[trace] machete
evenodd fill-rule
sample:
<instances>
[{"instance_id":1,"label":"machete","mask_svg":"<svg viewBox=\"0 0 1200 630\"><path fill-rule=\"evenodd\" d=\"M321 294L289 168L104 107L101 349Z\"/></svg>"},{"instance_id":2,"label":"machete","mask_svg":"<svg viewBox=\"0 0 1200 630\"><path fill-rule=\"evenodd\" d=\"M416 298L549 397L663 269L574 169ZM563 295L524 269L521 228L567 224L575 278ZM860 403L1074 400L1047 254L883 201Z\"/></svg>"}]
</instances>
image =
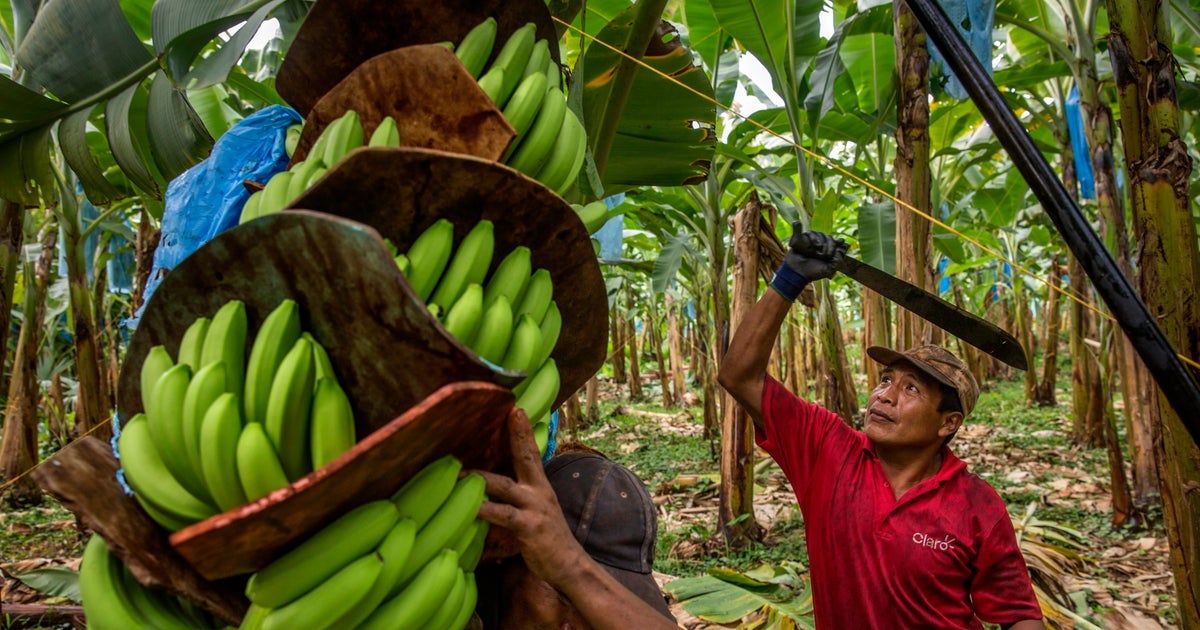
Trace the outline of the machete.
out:
<instances>
[{"instance_id":1,"label":"machete","mask_svg":"<svg viewBox=\"0 0 1200 630\"><path fill-rule=\"evenodd\" d=\"M836 265L837 270L875 292L1008 365L1024 370L1028 368L1026 353L1016 338L996 325L903 280L854 258L844 255Z\"/></svg>"}]
</instances>

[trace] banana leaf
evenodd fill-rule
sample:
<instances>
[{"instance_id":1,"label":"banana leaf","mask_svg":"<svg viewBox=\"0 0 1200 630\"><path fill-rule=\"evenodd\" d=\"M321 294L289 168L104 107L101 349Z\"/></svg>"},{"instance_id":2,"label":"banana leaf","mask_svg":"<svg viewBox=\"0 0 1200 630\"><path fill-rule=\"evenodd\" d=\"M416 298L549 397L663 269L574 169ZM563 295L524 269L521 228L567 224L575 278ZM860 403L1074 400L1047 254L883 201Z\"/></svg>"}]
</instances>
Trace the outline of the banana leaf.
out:
<instances>
[{"instance_id":1,"label":"banana leaf","mask_svg":"<svg viewBox=\"0 0 1200 630\"><path fill-rule=\"evenodd\" d=\"M640 186L673 186L701 182L707 177L714 150L716 108L712 101L714 94L709 78L692 59L690 51L682 46L672 26L662 21L641 60L675 81L669 80L640 66L636 67L631 91L622 111L602 179L606 196ZM615 71L622 57L608 46L621 50L629 39L638 7L633 5L605 25L586 49L583 61L583 99L584 121L593 150L614 88Z\"/></svg>"},{"instance_id":2,"label":"banana leaf","mask_svg":"<svg viewBox=\"0 0 1200 630\"><path fill-rule=\"evenodd\" d=\"M728 569L712 571L713 575L675 580L666 584L663 589L677 598L687 612L701 619L720 624L736 623L757 612L763 617L772 618L777 622L764 627L786 627L778 618L786 618L798 627L815 628L815 623L812 616L812 596L807 580L801 580L795 589L787 587L788 579L766 581Z\"/></svg>"}]
</instances>

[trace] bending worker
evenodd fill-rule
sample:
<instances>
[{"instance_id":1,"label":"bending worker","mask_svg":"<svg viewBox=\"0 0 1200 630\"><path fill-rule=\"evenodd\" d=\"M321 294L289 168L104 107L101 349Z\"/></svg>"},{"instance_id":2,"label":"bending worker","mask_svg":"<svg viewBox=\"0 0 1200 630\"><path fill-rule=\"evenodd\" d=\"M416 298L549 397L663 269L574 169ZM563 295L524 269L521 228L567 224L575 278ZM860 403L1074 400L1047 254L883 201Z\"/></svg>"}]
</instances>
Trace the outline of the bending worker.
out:
<instances>
[{"instance_id":1,"label":"bending worker","mask_svg":"<svg viewBox=\"0 0 1200 630\"><path fill-rule=\"evenodd\" d=\"M767 374L768 360L787 312L807 282L831 277L847 245L823 233L796 231L789 240L789 251L767 290L738 327L719 373L719 383L741 404L754 423L756 442L778 462L792 485L803 516L810 562L815 622L820 629L879 628L983 628L981 621L1019 630L1043 629L1042 615L1005 504L992 487L971 472L946 446L978 400L979 384L963 362L942 347L928 345L901 352L881 347L869 347L867 355L884 366L879 382L870 393L863 432L856 431L829 410L796 396Z\"/></svg>"}]
</instances>

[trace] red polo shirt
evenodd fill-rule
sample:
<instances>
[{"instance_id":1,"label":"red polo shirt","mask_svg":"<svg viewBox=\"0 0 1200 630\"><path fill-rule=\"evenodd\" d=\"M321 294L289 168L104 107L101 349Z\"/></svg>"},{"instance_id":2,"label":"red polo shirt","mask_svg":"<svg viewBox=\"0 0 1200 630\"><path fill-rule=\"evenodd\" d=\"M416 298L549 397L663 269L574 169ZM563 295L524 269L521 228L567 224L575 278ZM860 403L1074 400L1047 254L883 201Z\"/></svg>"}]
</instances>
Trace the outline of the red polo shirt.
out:
<instances>
[{"instance_id":1,"label":"red polo shirt","mask_svg":"<svg viewBox=\"0 0 1200 630\"><path fill-rule=\"evenodd\" d=\"M1005 505L993 488L966 469L966 465L945 448L941 469L896 500L868 439L828 410L800 399L769 376L764 386L762 406L766 434L756 433L756 442L778 462L792 485L804 518L817 628L838 630L880 628L982 628L981 620L1002 625L1042 617Z\"/></svg>"}]
</instances>

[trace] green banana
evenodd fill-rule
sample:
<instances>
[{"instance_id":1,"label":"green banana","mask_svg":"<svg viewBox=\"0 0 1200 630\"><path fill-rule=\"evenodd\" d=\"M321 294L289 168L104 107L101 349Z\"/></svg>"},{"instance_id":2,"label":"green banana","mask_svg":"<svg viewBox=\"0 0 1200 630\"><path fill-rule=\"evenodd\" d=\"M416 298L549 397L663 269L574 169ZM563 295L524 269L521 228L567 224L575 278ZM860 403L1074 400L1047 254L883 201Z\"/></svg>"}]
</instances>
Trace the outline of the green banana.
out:
<instances>
[{"instance_id":1,"label":"green banana","mask_svg":"<svg viewBox=\"0 0 1200 630\"><path fill-rule=\"evenodd\" d=\"M336 380L336 377L331 360L327 351L310 333L304 332L300 336L312 343L314 359L314 382L324 379L332 379Z\"/></svg>"},{"instance_id":2,"label":"green banana","mask_svg":"<svg viewBox=\"0 0 1200 630\"><path fill-rule=\"evenodd\" d=\"M279 458L289 479L294 481L311 471L310 454L308 446L309 415L315 379L313 343L301 337L293 345L284 358L273 379L264 421L266 431L279 454Z\"/></svg>"},{"instance_id":3,"label":"green banana","mask_svg":"<svg viewBox=\"0 0 1200 630\"><path fill-rule=\"evenodd\" d=\"M485 479L477 473L471 473L459 480L450 494L433 515L418 531L411 556L399 579L399 584L404 584L427 562L440 550L444 548L475 520L480 506L485 498Z\"/></svg>"},{"instance_id":4,"label":"green banana","mask_svg":"<svg viewBox=\"0 0 1200 630\"><path fill-rule=\"evenodd\" d=\"M155 523L172 532L181 530L196 522L189 519L185 519L161 509L154 504L146 500L140 495L135 494L134 498L146 513Z\"/></svg>"},{"instance_id":5,"label":"green banana","mask_svg":"<svg viewBox=\"0 0 1200 630\"><path fill-rule=\"evenodd\" d=\"M465 572L465 591L463 599L458 608L458 612L447 627L447 630L461 630L466 627L472 616L475 610L478 599L478 593L475 575L473 572Z\"/></svg>"},{"instance_id":6,"label":"green banana","mask_svg":"<svg viewBox=\"0 0 1200 630\"><path fill-rule=\"evenodd\" d=\"M479 221L467 234L458 246L450 263L429 301L442 307L443 311L453 305L468 285L472 283L482 284L491 265L494 248L494 224L489 220L484 219Z\"/></svg>"},{"instance_id":7,"label":"green banana","mask_svg":"<svg viewBox=\"0 0 1200 630\"><path fill-rule=\"evenodd\" d=\"M184 400L182 415L182 436L189 462L195 475L200 479L205 481L204 498L213 500L219 505L209 488L203 472L201 449L202 442L201 433L202 423L206 414L213 404L221 395L225 394L225 371L224 362L219 361L202 367L195 375L188 386Z\"/></svg>"},{"instance_id":8,"label":"green banana","mask_svg":"<svg viewBox=\"0 0 1200 630\"><path fill-rule=\"evenodd\" d=\"M312 466L314 470L320 469L354 446L356 442L355 421L350 400L335 379L324 378L317 381L311 407L310 443Z\"/></svg>"},{"instance_id":9,"label":"green banana","mask_svg":"<svg viewBox=\"0 0 1200 630\"><path fill-rule=\"evenodd\" d=\"M608 221L608 205L602 200L597 200L581 206L574 204L577 214L583 223L588 234L593 234L601 228Z\"/></svg>"},{"instance_id":10,"label":"green banana","mask_svg":"<svg viewBox=\"0 0 1200 630\"><path fill-rule=\"evenodd\" d=\"M549 442L549 414L542 420L540 420L533 425L533 434L539 455L544 455Z\"/></svg>"},{"instance_id":11,"label":"green banana","mask_svg":"<svg viewBox=\"0 0 1200 630\"><path fill-rule=\"evenodd\" d=\"M247 499L242 489L237 471L237 448L243 424L241 414L241 403L236 394L223 393L212 405L205 414L201 426L200 456L205 483L221 510L227 511L247 503Z\"/></svg>"},{"instance_id":12,"label":"green banana","mask_svg":"<svg viewBox=\"0 0 1200 630\"><path fill-rule=\"evenodd\" d=\"M395 147L400 145L400 141L397 123L395 119L390 115L383 118L373 131L367 143L367 146L376 147Z\"/></svg>"},{"instance_id":13,"label":"green banana","mask_svg":"<svg viewBox=\"0 0 1200 630\"><path fill-rule=\"evenodd\" d=\"M541 339L541 344L530 363L531 367L540 367L551 355L556 345L561 331L562 321L561 314L556 302L552 300L540 325Z\"/></svg>"},{"instance_id":14,"label":"green banana","mask_svg":"<svg viewBox=\"0 0 1200 630\"><path fill-rule=\"evenodd\" d=\"M532 272L530 248L525 246L517 246L504 257L488 279L484 290L483 305L485 309L491 306L497 296L504 295L509 300L510 304L518 302L522 294Z\"/></svg>"},{"instance_id":15,"label":"green banana","mask_svg":"<svg viewBox=\"0 0 1200 630\"><path fill-rule=\"evenodd\" d=\"M399 254L394 257L394 261L403 276L407 277L410 270L410 263L408 257L404 254Z\"/></svg>"},{"instance_id":16,"label":"green banana","mask_svg":"<svg viewBox=\"0 0 1200 630\"><path fill-rule=\"evenodd\" d=\"M260 216L261 204L263 196L263 189L253 191L244 203L243 207L239 216L239 225L243 224Z\"/></svg>"},{"instance_id":17,"label":"green banana","mask_svg":"<svg viewBox=\"0 0 1200 630\"><path fill-rule=\"evenodd\" d=\"M542 344L541 330L538 321L528 314L523 314L519 318L508 347L500 364L507 370L531 371L536 365L532 363Z\"/></svg>"},{"instance_id":18,"label":"green banana","mask_svg":"<svg viewBox=\"0 0 1200 630\"><path fill-rule=\"evenodd\" d=\"M364 135L360 118L355 110L348 110L335 121L338 125L333 129L332 134L323 154L322 161L327 167L332 168L350 151L364 145Z\"/></svg>"},{"instance_id":19,"label":"green banana","mask_svg":"<svg viewBox=\"0 0 1200 630\"><path fill-rule=\"evenodd\" d=\"M452 543L450 547L459 554L459 564L462 569L467 572L473 571L482 555L489 526L487 521L477 519L464 529L461 533Z\"/></svg>"},{"instance_id":20,"label":"green banana","mask_svg":"<svg viewBox=\"0 0 1200 630\"><path fill-rule=\"evenodd\" d=\"M456 55L469 74L478 80L493 50L498 26L494 17L489 16L470 30L463 38L455 49Z\"/></svg>"},{"instance_id":21,"label":"green banana","mask_svg":"<svg viewBox=\"0 0 1200 630\"><path fill-rule=\"evenodd\" d=\"M518 140L526 134L532 126L544 101L544 96L547 91L546 80L544 74L534 73L526 77L521 81L516 90L505 106L502 113L516 133L516 139L510 143L501 161L505 161L515 151L518 144Z\"/></svg>"},{"instance_id":22,"label":"green banana","mask_svg":"<svg viewBox=\"0 0 1200 630\"><path fill-rule=\"evenodd\" d=\"M185 364L178 364L163 374L155 385L149 406L145 411L148 425L158 452L170 472L190 493L202 498L206 495L203 481L193 468L187 447L183 417L187 391L191 381L191 369Z\"/></svg>"},{"instance_id":23,"label":"green banana","mask_svg":"<svg viewBox=\"0 0 1200 630\"><path fill-rule=\"evenodd\" d=\"M529 314L535 321L540 323L548 309L553 296L553 282L548 270L544 268L538 268L531 276L520 301L513 309L514 318L518 318L524 314Z\"/></svg>"},{"instance_id":24,"label":"green banana","mask_svg":"<svg viewBox=\"0 0 1200 630\"><path fill-rule=\"evenodd\" d=\"M411 519L401 519L392 529L375 550L382 559L383 567L370 592L356 609L340 619L334 627L341 628L358 628L385 600L409 557L415 540L416 528Z\"/></svg>"},{"instance_id":25,"label":"green banana","mask_svg":"<svg viewBox=\"0 0 1200 630\"><path fill-rule=\"evenodd\" d=\"M485 309L482 320L471 347L481 358L495 365L500 365L509 344L513 331L513 311L508 299L503 295L499 295L491 305Z\"/></svg>"},{"instance_id":26,"label":"green banana","mask_svg":"<svg viewBox=\"0 0 1200 630\"><path fill-rule=\"evenodd\" d=\"M444 630L448 630L452 621L457 618L462 607L466 600L466 577L462 569L457 569L454 583L431 618L424 624L425 628Z\"/></svg>"},{"instance_id":27,"label":"green banana","mask_svg":"<svg viewBox=\"0 0 1200 630\"><path fill-rule=\"evenodd\" d=\"M502 94L505 82L505 71L502 67L493 66L478 79L477 83L480 88L498 108L503 108Z\"/></svg>"},{"instance_id":28,"label":"green banana","mask_svg":"<svg viewBox=\"0 0 1200 630\"><path fill-rule=\"evenodd\" d=\"M532 419L540 419L550 411L560 386L560 378L555 360L551 358L546 361L535 373L513 389L516 396L516 406L526 411L527 416Z\"/></svg>"},{"instance_id":29,"label":"green banana","mask_svg":"<svg viewBox=\"0 0 1200 630\"><path fill-rule=\"evenodd\" d=\"M263 423L248 423L242 428L238 441L236 452L236 468L240 485L248 501L255 501L289 484L287 476L283 469L274 446L266 433Z\"/></svg>"},{"instance_id":30,"label":"green banana","mask_svg":"<svg viewBox=\"0 0 1200 630\"><path fill-rule=\"evenodd\" d=\"M147 353L144 359L139 373L139 377L143 410L149 408L152 404L155 385L166 371L176 366L165 346L158 345L151 348Z\"/></svg>"},{"instance_id":31,"label":"green banana","mask_svg":"<svg viewBox=\"0 0 1200 630\"><path fill-rule=\"evenodd\" d=\"M245 304L239 300L230 300L217 311L213 318L206 335L201 358L201 366L221 361L225 363L226 391L242 397L244 390L248 322Z\"/></svg>"},{"instance_id":32,"label":"green banana","mask_svg":"<svg viewBox=\"0 0 1200 630\"><path fill-rule=\"evenodd\" d=\"M289 158L293 156L300 139L303 128L303 123L295 123L288 126L285 133L285 151Z\"/></svg>"},{"instance_id":33,"label":"green banana","mask_svg":"<svg viewBox=\"0 0 1200 630\"><path fill-rule=\"evenodd\" d=\"M586 153L587 143L586 131L582 123L573 112L568 111L563 118L561 128L545 163L534 178L561 195L575 184Z\"/></svg>"},{"instance_id":34,"label":"green banana","mask_svg":"<svg viewBox=\"0 0 1200 630\"><path fill-rule=\"evenodd\" d=\"M421 567L409 584L381 605L359 626L359 630L393 630L397 628L421 628L436 612L442 599L453 586L459 572L457 553L451 549L438 550L434 558Z\"/></svg>"},{"instance_id":35,"label":"green banana","mask_svg":"<svg viewBox=\"0 0 1200 630\"><path fill-rule=\"evenodd\" d=\"M169 470L157 450L145 416L140 413L128 421L122 429L117 446L124 477L127 483L141 499L154 505L157 510L170 516L173 524L184 522L189 524L204 520L217 513L216 508L199 499L179 483ZM169 524L160 522L165 528Z\"/></svg>"},{"instance_id":36,"label":"green banana","mask_svg":"<svg viewBox=\"0 0 1200 630\"><path fill-rule=\"evenodd\" d=\"M555 88L561 88L562 80L562 71L559 64L555 59L552 53L547 60L544 70L548 80L548 85ZM553 42L551 45L555 46L559 51L558 59L563 58L558 42Z\"/></svg>"},{"instance_id":37,"label":"green banana","mask_svg":"<svg viewBox=\"0 0 1200 630\"><path fill-rule=\"evenodd\" d=\"M261 630L263 622L272 609L264 607L251 603L248 608L241 623L238 627L238 630Z\"/></svg>"},{"instance_id":38,"label":"green banana","mask_svg":"<svg viewBox=\"0 0 1200 630\"><path fill-rule=\"evenodd\" d=\"M120 596L119 582L122 578L121 573L124 569L119 560L112 554L104 540L98 534L93 534L86 544L80 566L78 582L80 595L87 620L87 627L94 630L123 630L146 627L146 621L128 599Z\"/></svg>"},{"instance_id":39,"label":"green banana","mask_svg":"<svg viewBox=\"0 0 1200 630\"><path fill-rule=\"evenodd\" d=\"M287 196L291 181L294 176L293 171L281 171L270 178L262 190L262 197L259 203L255 217L261 216L282 210L290 200Z\"/></svg>"},{"instance_id":40,"label":"green banana","mask_svg":"<svg viewBox=\"0 0 1200 630\"><path fill-rule=\"evenodd\" d=\"M378 500L363 504L346 513L252 575L246 584L245 593L251 602L270 608L278 608L296 600L330 578L340 570L366 554L374 555L374 550L388 535L399 520L396 508L389 500Z\"/></svg>"},{"instance_id":41,"label":"green banana","mask_svg":"<svg viewBox=\"0 0 1200 630\"><path fill-rule=\"evenodd\" d=\"M422 528L452 493L456 485L462 466L460 461L452 455L446 455L429 463L409 479L390 499L396 507L400 519L411 519L417 529Z\"/></svg>"},{"instance_id":42,"label":"green banana","mask_svg":"<svg viewBox=\"0 0 1200 630\"><path fill-rule=\"evenodd\" d=\"M481 321L483 310L483 288L477 283L471 283L466 288L463 293L448 310L443 323L447 331L466 346L470 347Z\"/></svg>"},{"instance_id":43,"label":"green banana","mask_svg":"<svg viewBox=\"0 0 1200 630\"><path fill-rule=\"evenodd\" d=\"M500 99L496 101L497 105L504 107L517 85L524 77L524 70L534 46L536 34L536 25L530 22L516 29L501 48L492 64L491 69L499 68L503 69L503 84L499 93Z\"/></svg>"},{"instance_id":44,"label":"green banana","mask_svg":"<svg viewBox=\"0 0 1200 630\"><path fill-rule=\"evenodd\" d=\"M146 622L145 627L163 630L194 630L198 627L212 628L212 623L200 623L199 619L189 618L179 599L163 591L142 585L126 566L122 565L119 570L121 583L118 587L117 597L124 599L131 607L135 609Z\"/></svg>"},{"instance_id":45,"label":"green banana","mask_svg":"<svg viewBox=\"0 0 1200 630\"><path fill-rule=\"evenodd\" d=\"M533 124L523 138L517 138L517 148L505 162L510 167L530 177L535 177L547 162L554 148L568 112L565 96L558 87L552 87L543 96L543 103Z\"/></svg>"},{"instance_id":46,"label":"green banana","mask_svg":"<svg viewBox=\"0 0 1200 630\"><path fill-rule=\"evenodd\" d=\"M352 613L369 594L383 567L382 557L372 552L358 558L297 599L268 613L263 621L262 630L293 630L300 627L309 630L321 630L346 627L339 624L339 619Z\"/></svg>"},{"instance_id":47,"label":"green banana","mask_svg":"<svg viewBox=\"0 0 1200 630\"><path fill-rule=\"evenodd\" d=\"M406 254L409 260L410 270L406 277L414 292L420 300L427 301L438 282L453 252L453 244L454 224L443 218L436 221L422 232L412 244Z\"/></svg>"},{"instance_id":48,"label":"green banana","mask_svg":"<svg viewBox=\"0 0 1200 630\"><path fill-rule=\"evenodd\" d=\"M243 390L244 394L243 400L245 419L247 423L264 421L274 377L284 357L293 346L301 333L299 307L294 300L284 299L263 321L255 335L246 365Z\"/></svg>"},{"instance_id":49,"label":"green banana","mask_svg":"<svg viewBox=\"0 0 1200 630\"><path fill-rule=\"evenodd\" d=\"M327 172L328 168L322 164L318 166L310 171L304 185L304 191L310 188Z\"/></svg>"},{"instance_id":50,"label":"green banana","mask_svg":"<svg viewBox=\"0 0 1200 630\"><path fill-rule=\"evenodd\" d=\"M211 319L204 317L199 317L186 330L180 342L177 363L188 364L195 373L201 366L201 360L205 338L210 327Z\"/></svg>"},{"instance_id":51,"label":"green banana","mask_svg":"<svg viewBox=\"0 0 1200 630\"><path fill-rule=\"evenodd\" d=\"M323 164L318 160L305 160L293 166L291 170L293 174L289 181L285 205L289 204L306 190L313 171L323 167Z\"/></svg>"},{"instance_id":52,"label":"green banana","mask_svg":"<svg viewBox=\"0 0 1200 630\"><path fill-rule=\"evenodd\" d=\"M549 45L549 41L545 39L538 39L533 46L522 74L523 80L534 74L540 74L547 79L544 89L548 89L552 84L549 77L546 73L547 64L551 58Z\"/></svg>"}]
</instances>

